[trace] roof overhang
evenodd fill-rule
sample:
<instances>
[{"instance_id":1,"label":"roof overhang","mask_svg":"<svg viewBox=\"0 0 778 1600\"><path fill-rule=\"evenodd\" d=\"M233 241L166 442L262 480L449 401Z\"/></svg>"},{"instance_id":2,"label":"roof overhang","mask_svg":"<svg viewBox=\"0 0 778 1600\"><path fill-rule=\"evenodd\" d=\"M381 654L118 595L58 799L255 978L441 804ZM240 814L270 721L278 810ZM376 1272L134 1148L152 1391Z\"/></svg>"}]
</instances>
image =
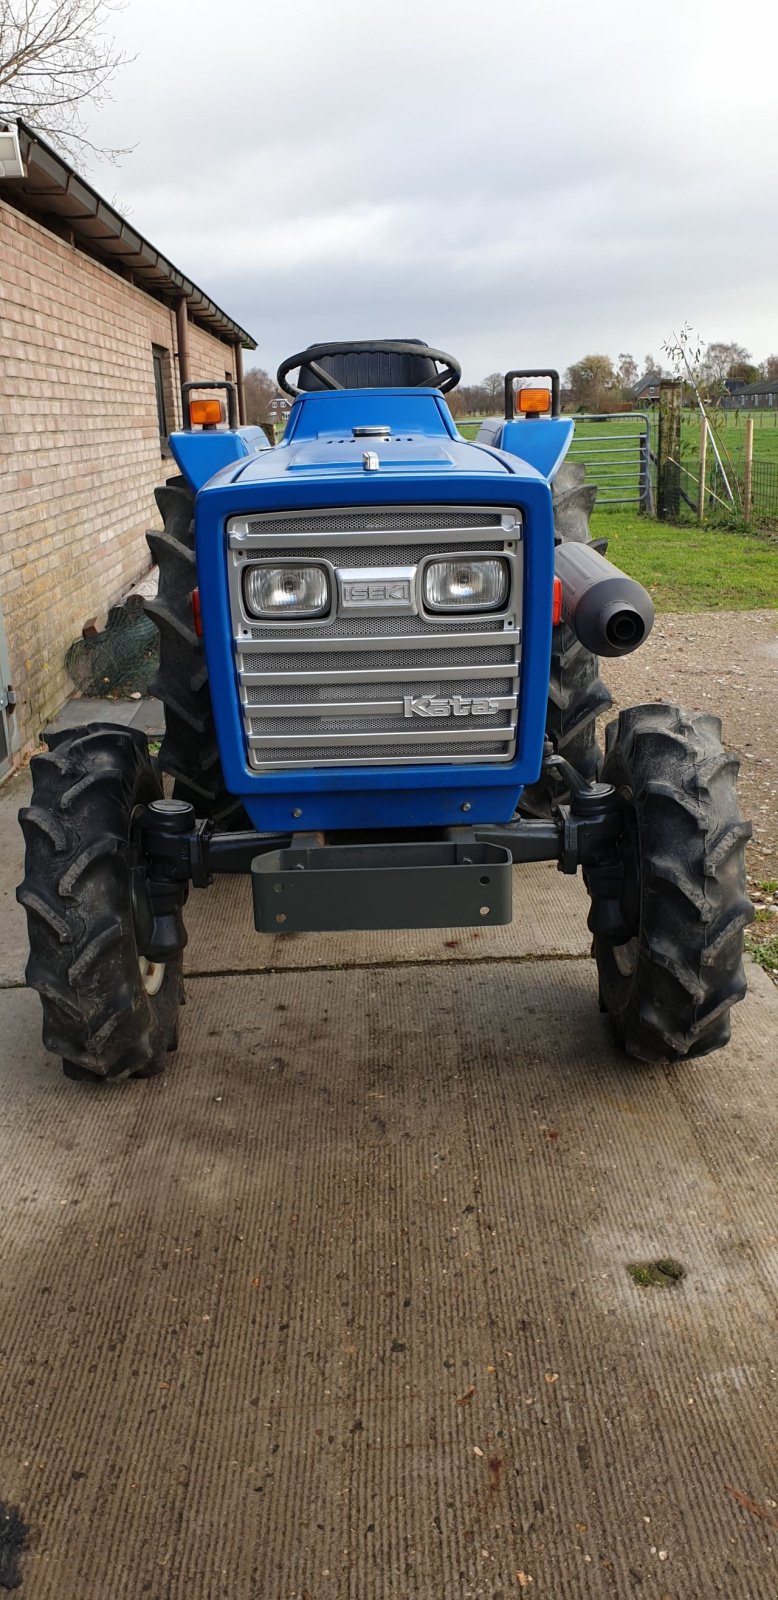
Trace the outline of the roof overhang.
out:
<instances>
[{"instance_id":1,"label":"roof overhang","mask_svg":"<svg viewBox=\"0 0 778 1600\"><path fill-rule=\"evenodd\" d=\"M92 255L112 267L121 267L131 274L135 285L169 301L184 297L192 318L226 341L254 351L257 342L127 222L38 134L17 118L16 123L25 176L0 179L0 195L43 221L54 218L72 231L73 239Z\"/></svg>"}]
</instances>

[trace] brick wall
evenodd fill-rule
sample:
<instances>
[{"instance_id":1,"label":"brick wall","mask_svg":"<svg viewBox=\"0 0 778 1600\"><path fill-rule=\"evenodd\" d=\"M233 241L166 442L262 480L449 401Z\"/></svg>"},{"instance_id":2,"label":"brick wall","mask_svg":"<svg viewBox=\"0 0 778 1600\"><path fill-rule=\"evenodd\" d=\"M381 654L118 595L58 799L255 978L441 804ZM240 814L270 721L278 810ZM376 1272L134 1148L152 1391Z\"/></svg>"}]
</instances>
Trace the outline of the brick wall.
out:
<instances>
[{"instance_id":1,"label":"brick wall","mask_svg":"<svg viewBox=\"0 0 778 1600\"><path fill-rule=\"evenodd\" d=\"M17 703L17 725L24 752L72 690L64 668L64 652L90 616L101 614L149 567L145 530L160 525L152 490L176 469L161 453L151 345L168 351L166 385L170 429L180 422L175 314L161 303L0 200L0 600ZM235 367L232 347L189 323L191 376L221 378Z\"/></svg>"}]
</instances>

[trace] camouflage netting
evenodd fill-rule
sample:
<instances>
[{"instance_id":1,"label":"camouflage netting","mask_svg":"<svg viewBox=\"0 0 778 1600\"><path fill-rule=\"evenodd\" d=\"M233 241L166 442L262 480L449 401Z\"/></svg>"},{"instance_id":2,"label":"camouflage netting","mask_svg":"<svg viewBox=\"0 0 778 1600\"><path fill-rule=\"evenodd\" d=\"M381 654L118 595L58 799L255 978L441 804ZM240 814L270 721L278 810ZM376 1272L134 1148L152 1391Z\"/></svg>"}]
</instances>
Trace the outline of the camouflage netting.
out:
<instances>
[{"instance_id":1,"label":"camouflage netting","mask_svg":"<svg viewBox=\"0 0 778 1600\"><path fill-rule=\"evenodd\" d=\"M87 634L73 642L65 656L66 669L76 688L84 695L105 698L123 697L133 693L147 694L150 680L157 668L159 656L159 637L157 627L144 613L142 595L132 595L123 603L110 609L104 631Z\"/></svg>"}]
</instances>

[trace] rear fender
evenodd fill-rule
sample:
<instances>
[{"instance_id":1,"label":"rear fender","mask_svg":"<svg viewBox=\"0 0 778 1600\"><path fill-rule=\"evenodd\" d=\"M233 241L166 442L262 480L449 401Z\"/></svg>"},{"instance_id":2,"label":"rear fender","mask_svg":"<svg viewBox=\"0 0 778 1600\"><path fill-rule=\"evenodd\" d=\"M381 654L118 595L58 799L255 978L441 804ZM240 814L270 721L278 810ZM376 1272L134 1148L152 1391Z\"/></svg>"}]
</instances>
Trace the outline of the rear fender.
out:
<instances>
[{"instance_id":1,"label":"rear fender","mask_svg":"<svg viewBox=\"0 0 778 1600\"><path fill-rule=\"evenodd\" d=\"M551 482L565 458L573 438L574 422L571 418L555 417L520 420L488 419L483 423L478 435L478 442L506 452L523 460Z\"/></svg>"},{"instance_id":2,"label":"rear fender","mask_svg":"<svg viewBox=\"0 0 778 1600\"><path fill-rule=\"evenodd\" d=\"M272 448L266 435L260 427L249 426L240 428L174 432L169 437L169 445L176 464L195 494L221 469Z\"/></svg>"}]
</instances>

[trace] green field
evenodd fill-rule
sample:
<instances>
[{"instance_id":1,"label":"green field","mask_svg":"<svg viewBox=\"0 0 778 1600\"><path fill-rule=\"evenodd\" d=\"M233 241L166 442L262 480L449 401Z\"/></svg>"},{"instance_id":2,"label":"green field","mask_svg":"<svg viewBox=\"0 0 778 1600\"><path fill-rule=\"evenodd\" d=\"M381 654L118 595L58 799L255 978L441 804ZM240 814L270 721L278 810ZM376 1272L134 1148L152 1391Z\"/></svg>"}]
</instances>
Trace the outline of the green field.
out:
<instances>
[{"instance_id":1,"label":"green field","mask_svg":"<svg viewBox=\"0 0 778 1600\"><path fill-rule=\"evenodd\" d=\"M672 526L624 509L596 512L592 519L592 537L608 537L608 558L649 589L658 611L729 610L778 608L778 543L738 532L726 532L692 525Z\"/></svg>"},{"instance_id":2,"label":"green field","mask_svg":"<svg viewBox=\"0 0 778 1600\"><path fill-rule=\"evenodd\" d=\"M576 425L568 459L580 461L586 468L587 480L598 485L598 509L608 506L616 513L638 505L640 482L639 419L626 412L599 423L570 418ZM734 504L718 466L713 438L709 444L707 456L706 524L745 530L743 511L745 434L746 426L741 412L720 412L714 415L715 438L726 479L734 491ZM778 411L754 412L754 448L749 528L772 536L778 527ZM680 462L680 521L696 523L700 440L700 417L696 409L683 411ZM464 437L474 439L480 426L479 419L468 419L457 424ZM656 455L657 410L650 415L650 440L652 455ZM655 470L652 465L651 476L655 487Z\"/></svg>"},{"instance_id":3,"label":"green field","mask_svg":"<svg viewBox=\"0 0 778 1600\"><path fill-rule=\"evenodd\" d=\"M628 507L596 510L592 519L592 537L607 537L609 558L648 589L659 612L778 608L778 539L739 531L699 527L691 519L679 527L659 522ZM778 459L778 429L772 416L755 420L755 458ZM743 427L726 414L726 438L731 454L737 456L742 445ZM694 418L684 414L684 433L689 449L695 456L699 448L699 428ZM470 419L457 423L460 433L474 439L481 421Z\"/></svg>"},{"instance_id":4,"label":"green field","mask_svg":"<svg viewBox=\"0 0 778 1600\"><path fill-rule=\"evenodd\" d=\"M716 411L710 414L709 420L726 467L729 459L737 466L744 459L746 426L744 413ZM778 462L778 411L754 411L754 462ZM681 436L681 460L696 472L700 448L700 416L698 411L686 408L682 413ZM629 429L629 424L619 420L609 424L578 422L574 415L572 419L576 424L576 439L595 439L605 433L613 433L621 428ZM649 410L651 449L655 454L657 446L658 417L655 409ZM708 463L713 464L714 456L712 444L708 443Z\"/></svg>"},{"instance_id":5,"label":"green field","mask_svg":"<svg viewBox=\"0 0 778 1600\"><path fill-rule=\"evenodd\" d=\"M711 418L717 438L727 453L737 461L743 456L745 448L745 418L743 412L714 412ZM754 460L778 461L778 411L754 411ZM682 456L697 459L699 455L700 425L699 413L695 410L685 409L682 415ZM629 425L616 421L612 425L578 422L573 414L570 419L576 422L576 437L581 438L595 438L601 433ZM482 419L468 419L456 423L460 432L466 439L475 439ZM651 449L656 450L657 418L655 409L649 415L651 419Z\"/></svg>"}]
</instances>

